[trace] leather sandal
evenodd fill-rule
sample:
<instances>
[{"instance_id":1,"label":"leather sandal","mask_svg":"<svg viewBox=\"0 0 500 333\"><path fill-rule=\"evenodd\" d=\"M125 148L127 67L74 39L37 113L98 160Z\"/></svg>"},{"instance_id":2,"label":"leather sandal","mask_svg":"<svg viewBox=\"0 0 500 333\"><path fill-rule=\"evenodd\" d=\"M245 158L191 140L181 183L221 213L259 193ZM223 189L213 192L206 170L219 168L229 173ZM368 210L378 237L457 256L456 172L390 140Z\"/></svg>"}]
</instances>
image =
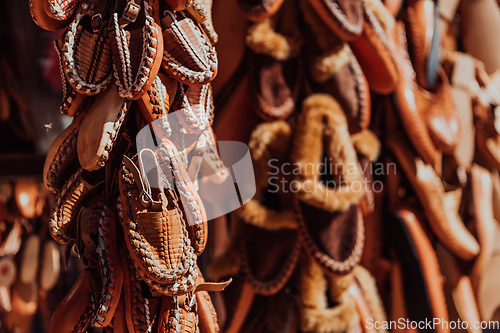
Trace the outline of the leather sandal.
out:
<instances>
[{"instance_id":1,"label":"leather sandal","mask_svg":"<svg viewBox=\"0 0 500 333\"><path fill-rule=\"evenodd\" d=\"M213 121L213 112L214 108L211 85L209 84L187 86L189 85L179 84L178 91L172 107L183 128L190 133L199 134L209 129Z\"/></svg>"},{"instance_id":2,"label":"leather sandal","mask_svg":"<svg viewBox=\"0 0 500 333\"><path fill-rule=\"evenodd\" d=\"M187 229L182 217L177 196L167 177L161 170L154 152L149 149L144 149L132 160L125 156L122 168L120 185L122 217L122 224L128 250L135 266L143 279L153 288L157 290L161 287L163 293L173 295L186 293L195 288L195 279L197 275L197 269L196 256L190 242ZM155 178L150 180L157 182L152 184L144 174L145 165L157 173ZM147 252L142 251L141 248L146 248ZM141 169L136 165L142 165ZM181 263L181 257L185 258ZM150 186L160 186L155 188Z\"/></svg>"},{"instance_id":3,"label":"leather sandal","mask_svg":"<svg viewBox=\"0 0 500 333\"><path fill-rule=\"evenodd\" d=\"M217 73L218 63L215 49L208 37L200 27L190 18L183 14L183 12L173 12L166 10L161 19L164 43L162 67L165 72L178 81L184 84L193 85L206 84L213 80Z\"/></svg>"},{"instance_id":4,"label":"leather sandal","mask_svg":"<svg viewBox=\"0 0 500 333\"><path fill-rule=\"evenodd\" d=\"M122 98L136 100L146 93L149 88L153 83L160 68L163 51L163 37L160 26L154 21L153 0L137 1L139 0L122 0L116 2L114 10L108 26L109 36L113 58L114 74L119 93Z\"/></svg>"},{"instance_id":5,"label":"leather sandal","mask_svg":"<svg viewBox=\"0 0 500 333\"><path fill-rule=\"evenodd\" d=\"M62 38L64 45L62 52L62 59L64 72L70 85L79 93L86 95L96 95L105 89L112 80L113 73L111 48L107 34L107 28L106 24L109 19L110 0L100 1L95 4L90 1L84 1L80 3L74 18Z\"/></svg>"},{"instance_id":6,"label":"leather sandal","mask_svg":"<svg viewBox=\"0 0 500 333\"><path fill-rule=\"evenodd\" d=\"M297 226L294 213L293 206L285 203L293 201L283 188L279 193L268 192L271 171L269 164L272 158L279 159L275 167L284 162L290 145L292 132L290 126L284 121L260 124L253 132L249 144L252 160L255 166L256 174L256 196L235 212L241 224L241 235L244 240L241 246L242 260L242 269L248 281L256 294L269 296L278 293L289 280L299 259L301 247L296 230ZM278 179L286 179L281 174Z\"/></svg>"}]
</instances>

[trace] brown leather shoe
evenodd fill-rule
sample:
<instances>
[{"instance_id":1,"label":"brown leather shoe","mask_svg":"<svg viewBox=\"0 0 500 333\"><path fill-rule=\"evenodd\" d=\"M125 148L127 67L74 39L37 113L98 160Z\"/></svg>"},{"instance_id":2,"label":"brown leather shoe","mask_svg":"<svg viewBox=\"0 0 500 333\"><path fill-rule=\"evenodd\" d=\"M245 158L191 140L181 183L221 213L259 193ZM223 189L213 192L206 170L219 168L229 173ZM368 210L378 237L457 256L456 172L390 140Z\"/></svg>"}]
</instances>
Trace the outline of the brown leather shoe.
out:
<instances>
[{"instance_id":1,"label":"brown leather shoe","mask_svg":"<svg viewBox=\"0 0 500 333\"><path fill-rule=\"evenodd\" d=\"M409 208L403 208L395 211L392 220L391 227L392 241L395 246L395 250L400 262L404 283L404 291L409 319L417 321L433 320L433 318L438 318L442 321L449 321L445 297L443 291L443 281L435 251L413 209ZM436 325L435 332L450 333L449 329L442 325Z\"/></svg>"},{"instance_id":2,"label":"brown leather shoe","mask_svg":"<svg viewBox=\"0 0 500 333\"><path fill-rule=\"evenodd\" d=\"M372 90L380 94L388 94L395 90L399 75L394 56L394 50L389 43L386 33L392 28L394 21L390 15L385 15L390 18L391 22L383 22L380 17L377 17L377 11L375 11L367 4L363 4L363 11L364 20L363 27L363 32L360 37L350 43L351 48L361 67Z\"/></svg>"}]
</instances>

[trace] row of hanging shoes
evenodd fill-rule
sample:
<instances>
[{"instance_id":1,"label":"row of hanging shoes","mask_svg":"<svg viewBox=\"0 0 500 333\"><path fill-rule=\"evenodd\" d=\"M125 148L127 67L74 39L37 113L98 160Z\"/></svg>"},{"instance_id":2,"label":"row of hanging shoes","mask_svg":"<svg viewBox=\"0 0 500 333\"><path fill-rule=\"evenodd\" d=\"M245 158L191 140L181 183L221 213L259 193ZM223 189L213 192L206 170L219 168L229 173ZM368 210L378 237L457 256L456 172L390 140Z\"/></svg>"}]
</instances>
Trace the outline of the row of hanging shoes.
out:
<instances>
[{"instance_id":1,"label":"row of hanging shoes","mask_svg":"<svg viewBox=\"0 0 500 333\"><path fill-rule=\"evenodd\" d=\"M74 117L72 122L54 141L47 155L43 176L46 187L57 195L48 228L57 242L77 252L84 267L76 283L53 315L48 332L83 332L98 329L116 332L218 332L217 315L207 291L221 291L228 283L205 283L196 259L204 250L208 236L207 219L196 183L199 170L220 174L221 163L216 150L207 149L208 143L216 142L211 127L213 119L213 102L210 82L217 74L218 62L213 44L217 39L211 21L210 2L93 0L72 1L30 0L31 13L35 22L46 30L66 29L61 38L54 43L59 56L63 91L61 113Z\"/></svg>"}]
</instances>

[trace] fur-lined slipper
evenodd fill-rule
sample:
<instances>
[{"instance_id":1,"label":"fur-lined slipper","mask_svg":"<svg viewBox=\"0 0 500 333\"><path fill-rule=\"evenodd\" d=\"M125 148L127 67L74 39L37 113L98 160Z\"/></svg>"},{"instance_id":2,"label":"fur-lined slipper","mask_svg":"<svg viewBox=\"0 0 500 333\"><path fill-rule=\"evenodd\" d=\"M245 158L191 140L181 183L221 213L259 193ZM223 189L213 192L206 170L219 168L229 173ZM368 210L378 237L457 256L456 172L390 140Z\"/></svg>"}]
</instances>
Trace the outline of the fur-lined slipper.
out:
<instances>
[{"instance_id":1,"label":"fur-lined slipper","mask_svg":"<svg viewBox=\"0 0 500 333\"><path fill-rule=\"evenodd\" d=\"M300 330L303 332L339 333L344 332L357 325L360 320L355 303L349 291L350 287L354 281L352 275L348 275L343 277L333 277L326 275L320 267L313 261L308 260L303 257L299 265L298 287L299 295L299 316Z\"/></svg>"},{"instance_id":2,"label":"fur-lined slipper","mask_svg":"<svg viewBox=\"0 0 500 333\"><path fill-rule=\"evenodd\" d=\"M416 75L416 81L425 89L434 90L440 79L439 71L441 60L441 45L439 27L439 15L436 0L407 0L405 4L406 8L406 20L407 32L410 55Z\"/></svg>"},{"instance_id":3,"label":"fur-lined slipper","mask_svg":"<svg viewBox=\"0 0 500 333\"><path fill-rule=\"evenodd\" d=\"M273 195L272 193L268 192L270 186L273 181L271 163L276 162L274 167L282 169L287 157L292 138L292 130L289 124L283 120L270 123L265 123L258 125L251 135L249 146L254 167L256 184L256 195L248 202L237 211L238 216L246 222L260 228L269 230L292 229L297 229L293 207L292 200L283 189ZM280 174L275 178L285 179L284 175ZM280 184L278 179L275 185Z\"/></svg>"},{"instance_id":4,"label":"fur-lined slipper","mask_svg":"<svg viewBox=\"0 0 500 333\"><path fill-rule=\"evenodd\" d=\"M109 41L106 24L109 19L109 12L110 0L100 1L96 3L87 0L80 3L75 18L71 23L63 36L64 46L62 54L64 72L71 86L79 93L86 95L94 95L99 93L105 89L112 80L113 62L111 48Z\"/></svg>"},{"instance_id":5,"label":"fur-lined slipper","mask_svg":"<svg viewBox=\"0 0 500 333\"><path fill-rule=\"evenodd\" d=\"M64 299L60 302L51 319L48 329L48 333L58 333L85 332L90 327L91 321L95 310L92 307L92 292L87 270L83 269L80 274L79 277Z\"/></svg>"},{"instance_id":6,"label":"fur-lined slipper","mask_svg":"<svg viewBox=\"0 0 500 333\"><path fill-rule=\"evenodd\" d=\"M136 100L146 93L149 88L153 83L160 68L163 51L163 37L160 26L154 21L153 4L153 0L144 0L146 1L133 0L126 3L122 0L116 2L112 18L109 23L108 29L113 58L114 74L120 97Z\"/></svg>"},{"instance_id":7,"label":"fur-lined slipper","mask_svg":"<svg viewBox=\"0 0 500 333\"><path fill-rule=\"evenodd\" d=\"M43 2L46 13L54 19L58 20L63 21L70 19L75 13L79 3L82 0L46 0Z\"/></svg>"},{"instance_id":8,"label":"fur-lined slipper","mask_svg":"<svg viewBox=\"0 0 500 333\"><path fill-rule=\"evenodd\" d=\"M365 1L363 7L364 22L363 27L363 32L360 37L350 43L351 48L357 59L361 67L372 90L380 94L387 94L393 92L396 86L399 76L393 52L386 35L388 33L392 33L391 28L394 24L394 18L388 13L377 16L381 12L378 8L385 9L379 0ZM381 4L373 5L371 4L379 2Z\"/></svg>"},{"instance_id":9,"label":"fur-lined slipper","mask_svg":"<svg viewBox=\"0 0 500 333\"><path fill-rule=\"evenodd\" d=\"M375 278L362 266L357 266L353 271L353 278L354 280L352 284L349 288L349 291L354 300L359 315L364 328L364 331L367 332L366 324L370 318L374 322L383 322L387 320L386 314L376 286ZM383 333L388 332L382 328L380 329L375 332Z\"/></svg>"},{"instance_id":10,"label":"fur-lined slipper","mask_svg":"<svg viewBox=\"0 0 500 333\"><path fill-rule=\"evenodd\" d=\"M85 117L85 113L80 113L64 131L60 133L52 143L48 151L45 162L43 172L43 177L44 183L47 189L54 193L58 192L72 174L73 175L80 167L77 156L77 140L80 127L84 117Z\"/></svg>"},{"instance_id":11,"label":"fur-lined slipper","mask_svg":"<svg viewBox=\"0 0 500 333\"><path fill-rule=\"evenodd\" d=\"M353 205L347 211L331 213L306 204L297 200L296 205L296 212L299 228L299 235L302 245L309 256L312 258L327 272L334 275L341 275L346 274L352 271L356 265L360 262L364 244L364 225L361 211L358 205Z\"/></svg>"},{"instance_id":12,"label":"fur-lined slipper","mask_svg":"<svg viewBox=\"0 0 500 333\"><path fill-rule=\"evenodd\" d=\"M76 239L74 227L76 220L76 218L85 202L89 197L95 188L95 186L86 181L82 176L84 170L80 168L74 175L70 177L61 190L56 198L53 209L51 219L49 223L49 230L53 238L60 244L65 244L72 240Z\"/></svg>"},{"instance_id":13,"label":"fur-lined slipper","mask_svg":"<svg viewBox=\"0 0 500 333\"><path fill-rule=\"evenodd\" d=\"M268 296L276 294L283 288L290 278L295 268L301 253L301 245L296 230L285 229L279 230L268 230L244 223L243 227L244 237L242 248L242 269L246 276L247 280L256 294Z\"/></svg>"},{"instance_id":14,"label":"fur-lined slipper","mask_svg":"<svg viewBox=\"0 0 500 333\"><path fill-rule=\"evenodd\" d=\"M40 27L45 30L56 31L65 28L70 22L70 18L62 21L49 16L44 7L46 6L45 2L48 0L29 0L29 4L31 17L34 22Z\"/></svg>"},{"instance_id":15,"label":"fur-lined slipper","mask_svg":"<svg viewBox=\"0 0 500 333\"><path fill-rule=\"evenodd\" d=\"M202 85L191 85L191 86L180 84L172 108L183 127L186 130L190 133L199 134L209 129L213 121L213 111L214 109L211 84L210 83Z\"/></svg>"},{"instance_id":16,"label":"fur-lined slipper","mask_svg":"<svg viewBox=\"0 0 500 333\"><path fill-rule=\"evenodd\" d=\"M405 33L402 24L397 23L394 36L399 54L398 65L400 73L400 79L396 89L396 96L397 108L403 125L413 145L426 163L432 165L439 175L441 171L441 151L448 154L452 153L454 148L458 143L460 135L460 125L458 113L453 102L450 86L442 69L439 70L439 79L433 92L422 89L415 80L415 75L408 57Z\"/></svg>"},{"instance_id":17,"label":"fur-lined slipper","mask_svg":"<svg viewBox=\"0 0 500 333\"><path fill-rule=\"evenodd\" d=\"M302 77L302 68L298 58L303 41L300 30L290 22L299 20L299 13L293 2L286 2L276 16L263 22L257 23L250 27L246 42L249 47L253 52L250 59L250 71L251 75L250 88L254 97L253 104L258 114L265 120L285 119L295 110Z\"/></svg>"},{"instance_id":18,"label":"fur-lined slipper","mask_svg":"<svg viewBox=\"0 0 500 333\"><path fill-rule=\"evenodd\" d=\"M419 321L432 320L434 318L439 318L443 321L448 321L448 313L443 288L443 281L437 257L433 247L419 220L411 208L402 208L395 211L391 220L391 238L395 248L395 252L399 259L402 273L405 299L410 301L406 301L408 315L411 320ZM450 332L444 328L440 325L436 327L436 332Z\"/></svg>"},{"instance_id":19,"label":"fur-lined slipper","mask_svg":"<svg viewBox=\"0 0 500 333\"><path fill-rule=\"evenodd\" d=\"M347 0L309 0L312 7L332 32L342 39L348 41L355 40L362 33L363 27L363 16L362 1L358 0L351 1Z\"/></svg>"},{"instance_id":20,"label":"fur-lined slipper","mask_svg":"<svg viewBox=\"0 0 500 333\"><path fill-rule=\"evenodd\" d=\"M80 163L83 168L89 171L97 170L103 167L108 159L129 108L130 102L119 96L115 84L111 84L105 91L98 96L88 111L80 126L77 145L78 158Z\"/></svg>"},{"instance_id":21,"label":"fur-lined slipper","mask_svg":"<svg viewBox=\"0 0 500 333\"><path fill-rule=\"evenodd\" d=\"M127 246L134 263L142 273L143 280L150 279L155 283L149 283L151 287L156 289L156 283L163 285L166 293L171 295L182 294L194 289L197 272L196 256L189 237L185 222L182 217L177 196L168 179L169 175L164 174L159 163L158 158L152 150L144 149L132 160L125 156L119 184L123 214L122 224ZM144 173L150 169L157 172L155 177L147 177ZM159 186L152 189L151 185ZM140 170L136 165L140 165ZM145 253L143 249L147 249Z\"/></svg>"},{"instance_id":22,"label":"fur-lined slipper","mask_svg":"<svg viewBox=\"0 0 500 333\"><path fill-rule=\"evenodd\" d=\"M217 73L218 64L216 51L208 37L200 27L190 18L184 15L183 12L175 12L165 11L165 15L161 20L164 44L162 67L168 74L181 83L189 85L196 85L208 83L214 79Z\"/></svg>"},{"instance_id":23,"label":"fur-lined slipper","mask_svg":"<svg viewBox=\"0 0 500 333\"><path fill-rule=\"evenodd\" d=\"M361 179L361 174L353 145L350 138L346 119L339 103L329 95L323 94L310 95L304 102L302 112L299 117L294 139L291 159L297 169L294 185L294 189L297 198L307 204L329 212L346 211L350 209L351 205L358 203L364 192L362 188L356 188L355 183ZM329 182L332 187L327 187L321 179L324 176L332 178ZM321 164L325 155L327 159L325 171L321 169ZM335 183L335 177L343 177L339 185Z\"/></svg>"},{"instance_id":24,"label":"fur-lined slipper","mask_svg":"<svg viewBox=\"0 0 500 333\"><path fill-rule=\"evenodd\" d=\"M250 60L250 67L251 79L250 84L251 94L255 96L252 100L253 106L257 113L263 120L270 121L288 118L295 110L300 88L301 77L300 72L301 70L297 59L291 59L287 61L279 61L271 57L264 55L253 54Z\"/></svg>"},{"instance_id":25,"label":"fur-lined slipper","mask_svg":"<svg viewBox=\"0 0 500 333\"><path fill-rule=\"evenodd\" d=\"M477 256L480 250L478 242L465 226L459 214L459 208L462 197L462 192L461 188L457 188L447 191L446 186L451 187L443 182L430 165L426 164L419 158L414 153L407 143L406 139L401 135L392 135L386 142L389 148L394 154L408 180L409 180L423 208L432 230L440 241L453 253L463 260L472 260Z\"/></svg>"},{"instance_id":26,"label":"fur-lined slipper","mask_svg":"<svg viewBox=\"0 0 500 333\"><path fill-rule=\"evenodd\" d=\"M63 94L62 103L60 107L60 113L68 116L73 117L83 108L87 99L85 95L79 93L75 90L73 88L69 82L65 74L64 68L63 55L64 41L61 39L54 41L54 47L58 55L59 59L59 64Z\"/></svg>"},{"instance_id":27,"label":"fur-lined slipper","mask_svg":"<svg viewBox=\"0 0 500 333\"><path fill-rule=\"evenodd\" d=\"M312 82L312 89L316 92L328 93L334 97L340 104L347 118L350 132L355 133L367 128L370 123L371 113L371 102L368 83L360 66L357 60L348 44L331 35L328 30L319 19L316 14L310 7L307 1L301 0L300 6L304 14L304 17L311 29L310 33L310 37L316 40L318 50L309 54L312 58L310 64L310 70Z\"/></svg>"}]
</instances>

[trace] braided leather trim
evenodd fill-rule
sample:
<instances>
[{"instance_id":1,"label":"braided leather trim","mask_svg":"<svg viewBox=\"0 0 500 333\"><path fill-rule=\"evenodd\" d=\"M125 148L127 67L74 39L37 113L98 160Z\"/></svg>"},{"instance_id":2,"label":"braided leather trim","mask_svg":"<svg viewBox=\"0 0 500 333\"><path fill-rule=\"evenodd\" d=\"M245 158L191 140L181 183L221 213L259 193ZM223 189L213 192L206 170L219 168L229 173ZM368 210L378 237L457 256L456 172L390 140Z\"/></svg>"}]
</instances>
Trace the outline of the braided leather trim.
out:
<instances>
[{"instance_id":1,"label":"braided leather trim","mask_svg":"<svg viewBox=\"0 0 500 333\"><path fill-rule=\"evenodd\" d=\"M133 73L130 44L132 44L131 39L136 35L130 32L120 28L118 13L113 13L113 28L114 40L113 45L114 61L113 65L116 82L120 96L124 98L135 99L139 98L151 75L156 77L156 73L152 73L152 69L163 46L160 28L154 21L153 16L153 9L151 4L152 0L144 1L145 23L140 37L142 41L142 53L140 63L136 73Z\"/></svg>"},{"instance_id":2,"label":"braided leather trim","mask_svg":"<svg viewBox=\"0 0 500 333\"><path fill-rule=\"evenodd\" d=\"M48 190L54 193L61 189L61 185L65 180L63 176L64 172L73 161L77 160L76 155L77 140L79 128L77 125L73 130L60 145L56 154L49 168L46 178L46 186ZM83 119L82 117L80 124Z\"/></svg>"},{"instance_id":3,"label":"braided leather trim","mask_svg":"<svg viewBox=\"0 0 500 333\"><path fill-rule=\"evenodd\" d=\"M213 116L213 101L211 85L210 83L200 86L194 86L184 87L184 85L179 85L179 91L176 95L176 99L174 103L173 108L175 111L184 128L189 131L198 134L206 130L210 127ZM190 99L188 95L192 95L194 91L194 96Z\"/></svg>"},{"instance_id":4,"label":"braided leather trim","mask_svg":"<svg viewBox=\"0 0 500 333\"><path fill-rule=\"evenodd\" d=\"M246 250L243 244L241 253L242 257L242 268L248 282L251 286L255 293L266 296L270 296L275 294L283 288L290 278L294 271L301 254L301 248L302 248L300 240L297 238L290 253L279 272L274 278L268 281L262 281L257 279L252 272L250 267Z\"/></svg>"},{"instance_id":5,"label":"braided leather trim","mask_svg":"<svg viewBox=\"0 0 500 333\"><path fill-rule=\"evenodd\" d=\"M84 16L90 16L94 14L93 9L95 2L87 1L81 5L76 14L75 20L70 24L64 38L64 48L62 54L65 74L71 86L80 93L86 95L93 95L97 94L106 88L111 81L112 75L112 61L111 52L109 52L109 41L103 26L98 32L87 32L80 23ZM90 61L85 62L75 57L81 56L85 53L87 57L91 57ZM89 40L92 41L89 46ZM86 75L83 78L82 74Z\"/></svg>"},{"instance_id":6,"label":"braided leather trim","mask_svg":"<svg viewBox=\"0 0 500 333\"><path fill-rule=\"evenodd\" d=\"M96 250L99 255L99 259L98 263L102 279L102 287L101 296L99 303L96 307L96 312L92 320L92 327L105 327L109 325L117 308L123 284L123 276L121 264L116 245L116 220L113 211L106 206L102 209L98 209L99 218L98 237L98 246Z\"/></svg>"},{"instance_id":7,"label":"braided leather trim","mask_svg":"<svg viewBox=\"0 0 500 333\"><path fill-rule=\"evenodd\" d=\"M354 268L360 262L364 246L364 226L363 221L360 215L360 211L358 208L357 231L356 242L348 258L343 261L338 261L332 258L320 250L312 238L303 219L301 210L297 199L294 199L295 210L298 227L299 237L306 252L310 257L314 258L317 263L325 270L334 274L343 275L350 273Z\"/></svg>"},{"instance_id":8,"label":"braided leather trim","mask_svg":"<svg viewBox=\"0 0 500 333\"><path fill-rule=\"evenodd\" d=\"M85 201L94 188L94 187L81 178L81 174L84 169L79 169L67 182L56 198L54 207L52 213L51 219L49 223L49 230L53 238L60 244L67 244L73 237L69 232L79 212Z\"/></svg>"},{"instance_id":9,"label":"braided leather trim","mask_svg":"<svg viewBox=\"0 0 500 333\"><path fill-rule=\"evenodd\" d=\"M46 0L48 4L48 8L53 18L60 20L66 20L70 18L75 13L78 3L79 5L80 0Z\"/></svg>"},{"instance_id":10,"label":"braided leather trim","mask_svg":"<svg viewBox=\"0 0 500 333\"><path fill-rule=\"evenodd\" d=\"M163 32L165 43L162 66L166 72L179 82L190 85L195 84L204 84L210 82L216 76L218 65L218 61L215 49L207 38L193 21L186 17L184 21L195 35L191 37L184 31L180 24L175 18L174 14L169 13L172 22L165 28ZM169 48L167 42L170 42L170 49L181 48L183 51L182 56L190 59L200 69L187 68L183 62L168 51ZM201 50L197 50L193 47L193 43L190 39L194 37L197 42L201 42ZM171 38L167 35L174 36Z\"/></svg>"}]
</instances>

